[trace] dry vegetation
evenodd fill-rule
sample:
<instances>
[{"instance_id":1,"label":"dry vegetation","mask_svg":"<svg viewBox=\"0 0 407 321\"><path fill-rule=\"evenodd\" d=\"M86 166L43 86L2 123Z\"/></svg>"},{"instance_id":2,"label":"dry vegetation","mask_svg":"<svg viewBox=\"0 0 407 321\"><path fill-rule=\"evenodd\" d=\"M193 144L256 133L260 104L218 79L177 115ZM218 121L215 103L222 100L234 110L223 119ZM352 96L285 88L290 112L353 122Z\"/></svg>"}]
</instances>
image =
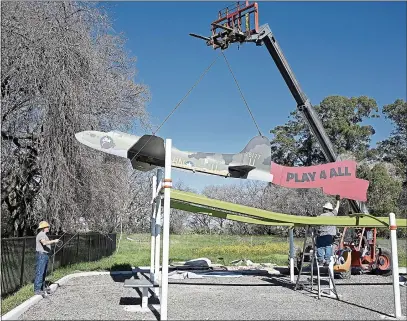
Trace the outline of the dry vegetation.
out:
<instances>
[{"instance_id":1,"label":"dry vegetation","mask_svg":"<svg viewBox=\"0 0 407 321\"><path fill-rule=\"evenodd\" d=\"M131 129L136 121L145 128L149 124L145 106L149 99L149 88L134 81L136 73L134 58L130 58L124 50L124 40L119 36L113 35L106 15L92 4L69 2L2 2L1 33L2 46L1 75L2 101L2 169L2 234L23 235L30 232L33 225L43 218L51 221L56 229L75 230L79 217L84 217L92 230L109 231L114 229L121 211L130 201L129 169L126 161L95 152L79 144L74 137L75 132L90 129L98 130Z\"/></svg>"}]
</instances>

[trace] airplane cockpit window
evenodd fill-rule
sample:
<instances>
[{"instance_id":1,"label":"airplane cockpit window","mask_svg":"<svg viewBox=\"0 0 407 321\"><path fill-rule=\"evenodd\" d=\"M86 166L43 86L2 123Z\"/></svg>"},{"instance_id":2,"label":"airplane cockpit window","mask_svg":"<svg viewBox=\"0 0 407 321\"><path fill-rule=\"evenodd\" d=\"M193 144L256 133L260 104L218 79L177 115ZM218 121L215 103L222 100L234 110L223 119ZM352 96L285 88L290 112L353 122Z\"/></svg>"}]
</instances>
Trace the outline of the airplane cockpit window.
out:
<instances>
[{"instance_id":1,"label":"airplane cockpit window","mask_svg":"<svg viewBox=\"0 0 407 321\"><path fill-rule=\"evenodd\" d=\"M126 134L120 131L116 130L111 130L113 131L108 132L114 136L118 136L121 137L125 135L126 135Z\"/></svg>"},{"instance_id":2,"label":"airplane cockpit window","mask_svg":"<svg viewBox=\"0 0 407 321\"><path fill-rule=\"evenodd\" d=\"M136 137L139 137L135 134L132 134L124 132L117 130L113 130L109 132L110 134L114 136L125 137L133 139Z\"/></svg>"}]
</instances>

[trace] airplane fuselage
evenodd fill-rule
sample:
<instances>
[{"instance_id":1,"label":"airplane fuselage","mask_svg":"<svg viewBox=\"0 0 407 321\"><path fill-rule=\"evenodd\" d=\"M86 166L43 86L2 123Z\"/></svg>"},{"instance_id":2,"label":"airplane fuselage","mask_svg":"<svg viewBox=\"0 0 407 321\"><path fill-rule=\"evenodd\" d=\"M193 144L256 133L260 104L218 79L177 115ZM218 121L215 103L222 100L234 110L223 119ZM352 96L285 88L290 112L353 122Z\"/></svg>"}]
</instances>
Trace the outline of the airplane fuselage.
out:
<instances>
[{"instance_id":1,"label":"airplane fuselage","mask_svg":"<svg viewBox=\"0 0 407 321\"><path fill-rule=\"evenodd\" d=\"M171 152L171 166L175 168L190 171L225 177L248 178L261 180L269 182L271 177L270 170L271 158L268 138L257 136L251 140L241 152L236 154L197 152L182 151L173 146ZM117 131L112 131L107 133L94 131L85 131L76 134L76 138L82 143L94 149L118 156L128 158L131 162L134 169L142 171L147 171L159 166L164 166L165 152L164 142L162 138L156 136L146 135L141 137Z\"/></svg>"}]
</instances>

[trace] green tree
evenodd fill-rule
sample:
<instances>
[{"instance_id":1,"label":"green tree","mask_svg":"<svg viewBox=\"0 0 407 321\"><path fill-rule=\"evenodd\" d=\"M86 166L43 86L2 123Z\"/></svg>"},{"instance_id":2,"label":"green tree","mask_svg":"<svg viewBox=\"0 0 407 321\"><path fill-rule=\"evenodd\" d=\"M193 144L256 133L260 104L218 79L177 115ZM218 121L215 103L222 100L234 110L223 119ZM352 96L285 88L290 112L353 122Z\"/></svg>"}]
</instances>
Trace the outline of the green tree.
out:
<instances>
[{"instance_id":1,"label":"green tree","mask_svg":"<svg viewBox=\"0 0 407 321\"><path fill-rule=\"evenodd\" d=\"M357 160L363 159L369 155L369 146L371 137L375 132L372 126L368 125L362 125L362 121L366 119L379 117L377 104L374 99L364 96L348 98L341 96L331 96L324 99L320 104L313 107L319 116L328 136L336 150L337 154L350 153L355 156ZM292 166L297 165L304 166L308 166L325 162L325 158L315 139L300 112L296 110L292 112L289 121L284 125L275 127L271 132L274 136L271 142L272 156L273 161L280 164Z\"/></svg>"},{"instance_id":2,"label":"green tree","mask_svg":"<svg viewBox=\"0 0 407 321\"><path fill-rule=\"evenodd\" d=\"M382 112L386 118L391 120L394 126L394 128L390 135L390 137L378 143L378 146L376 152L379 158L390 163L394 164L397 170L396 174L402 176L403 184L398 200L398 216L403 217L407 217L407 102L401 99L397 99L394 103L384 106Z\"/></svg>"},{"instance_id":3,"label":"green tree","mask_svg":"<svg viewBox=\"0 0 407 321\"><path fill-rule=\"evenodd\" d=\"M386 163L377 163L370 167L365 164L358 167L358 177L368 180L370 182L368 190L368 200L367 205L371 212L376 216L385 216L392 212L399 214L399 209L398 202L402 188L402 183L398 178L391 176L389 168L393 165Z\"/></svg>"},{"instance_id":4,"label":"green tree","mask_svg":"<svg viewBox=\"0 0 407 321\"><path fill-rule=\"evenodd\" d=\"M378 143L377 151L382 159L395 165L398 170L398 174L403 175L405 181L407 181L407 102L401 99L397 99L394 103L384 106L382 111L386 118L391 120L394 125L394 129L391 133L390 137Z\"/></svg>"},{"instance_id":5,"label":"green tree","mask_svg":"<svg viewBox=\"0 0 407 321\"><path fill-rule=\"evenodd\" d=\"M371 137L375 132L372 126L362 124L363 120L379 117L377 103L372 99L365 96L349 98L338 96L331 96L324 99L319 105L314 107L338 155L351 156L359 162L358 177L369 180L368 200L367 205L370 211L375 215L381 215L395 212L399 216L403 215L403 208L407 208L406 193L402 193L402 186L399 174L400 169L407 170L403 165L407 163L407 103L399 99L394 103L383 108L383 113L395 123L395 129L390 137L379 144L377 149L369 148ZM271 142L272 158L277 163L290 166L308 166L326 162L321 150L299 111L294 111L286 124L277 127L270 132L275 135ZM346 213L345 205L343 204Z\"/></svg>"}]
</instances>

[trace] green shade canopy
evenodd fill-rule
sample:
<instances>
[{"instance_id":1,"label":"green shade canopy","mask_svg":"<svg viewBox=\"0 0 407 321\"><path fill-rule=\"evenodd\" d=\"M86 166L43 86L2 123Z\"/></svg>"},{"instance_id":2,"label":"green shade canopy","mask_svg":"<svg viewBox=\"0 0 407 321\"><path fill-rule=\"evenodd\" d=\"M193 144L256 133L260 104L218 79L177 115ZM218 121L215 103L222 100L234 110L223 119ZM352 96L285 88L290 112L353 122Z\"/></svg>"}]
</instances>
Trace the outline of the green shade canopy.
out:
<instances>
[{"instance_id":1,"label":"green shade canopy","mask_svg":"<svg viewBox=\"0 0 407 321\"><path fill-rule=\"evenodd\" d=\"M212 199L205 196L173 189L171 192L171 208L182 210L194 213L205 214L216 217L247 223L274 226L282 226L331 225L342 227L348 226L371 227L388 227L389 223L389 217L377 217L367 214L354 214L350 216L322 217L311 217L283 214L223 201ZM407 228L407 219L397 219L397 227L403 228Z\"/></svg>"}]
</instances>

